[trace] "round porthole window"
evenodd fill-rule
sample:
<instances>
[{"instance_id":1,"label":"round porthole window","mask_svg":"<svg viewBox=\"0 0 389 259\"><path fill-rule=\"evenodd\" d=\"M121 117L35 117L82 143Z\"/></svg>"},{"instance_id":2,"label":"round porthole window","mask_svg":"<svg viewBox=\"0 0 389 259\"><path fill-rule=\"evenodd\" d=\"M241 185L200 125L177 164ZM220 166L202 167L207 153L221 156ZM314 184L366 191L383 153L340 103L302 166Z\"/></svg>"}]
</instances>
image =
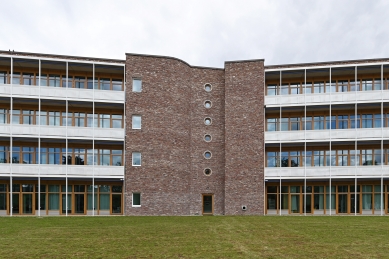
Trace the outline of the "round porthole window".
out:
<instances>
[{"instance_id":1,"label":"round porthole window","mask_svg":"<svg viewBox=\"0 0 389 259\"><path fill-rule=\"evenodd\" d=\"M210 142L212 139L211 135L208 135L208 134L204 136L204 139L206 142Z\"/></svg>"},{"instance_id":2,"label":"round porthole window","mask_svg":"<svg viewBox=\"0 0 389 259\"><path fill-rule=\"evenodd\" d=\"M204 151L204 156L206 159L210 159L212 156L211 152L210 151L206 151L205 153Z\"/></svg>"},{"instance_id":3,"label":"round porthole window","mask_svg":"<svg viewBox=\"0 0 389 259\"><path fill-rule=\"evenodd\" d=\"M207 108L211 108L212 106L212 105L211 101L205 101L204 103L204 107Z\"/></svg>"},{"instance_id":4,"label":"round porthole window","mask_svg":"<svg viewBox=\"0 0 389 259\"><path fill-rule=\"evenodd\" d=\"M204 89L206 90L204 91L210 92L212 90L212 86L209 84L205 84Z\"/></svg>"},{"instance_id":5,"label":"round porthole window","mask_svg":"<svg viewBox=\"0 0 389 259\"><path fill-rule=\"evenodd\" d=\"M204 173L206 176L210 176L212 174L212 170L208 168L207 167L204 171Z\"/></svg>"},{"instance_id":6,"label":"round porthole window","mask_svg":"<svg viewBox=\"0 0 389 259\"><path fill-rule=\"evenodd\" d=\"M204 121L205 125L211 125L212 121L211 118L205 118Z\"/></svg>"}]
</instances>

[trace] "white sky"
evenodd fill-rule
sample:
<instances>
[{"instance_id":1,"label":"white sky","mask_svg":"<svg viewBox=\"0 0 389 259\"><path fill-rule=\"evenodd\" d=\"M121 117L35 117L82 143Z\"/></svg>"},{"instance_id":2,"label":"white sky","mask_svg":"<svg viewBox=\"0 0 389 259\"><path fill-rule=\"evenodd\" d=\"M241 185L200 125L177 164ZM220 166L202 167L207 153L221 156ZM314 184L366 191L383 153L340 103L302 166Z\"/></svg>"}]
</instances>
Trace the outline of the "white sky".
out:
<instances>
[{"instance_id":1,"label":"white sky","mask_svg":"<svg viewBox=\"0 0 389 259\"><path fill-rule=\"evenodd\" d=\"M147 1L143 0L112 0L108 1L96 0L24 0L1 0L0 11L0 49L27 52L121 59L125 59L125 53L135 53L171 56L181 59L192 65L202 66L223 67L225 60L259 59L264 58L266 65L354 59L389 58L389 0L302 0L298 1L284 0L246 1L242 0L224 1L198 0L194 1L164 0Z\"/></svg>"}]
</instances>

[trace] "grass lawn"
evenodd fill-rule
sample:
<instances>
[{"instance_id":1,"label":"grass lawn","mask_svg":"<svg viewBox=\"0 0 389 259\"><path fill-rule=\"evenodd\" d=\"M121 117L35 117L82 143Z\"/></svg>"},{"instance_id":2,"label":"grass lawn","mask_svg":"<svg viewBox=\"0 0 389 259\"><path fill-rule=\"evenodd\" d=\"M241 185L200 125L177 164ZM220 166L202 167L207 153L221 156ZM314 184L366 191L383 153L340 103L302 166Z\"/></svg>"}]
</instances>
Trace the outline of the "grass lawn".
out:
<instances>
[{"instance_id":1,"label":"grass lawn","mask_svg":"<svg viewBox=\"0 0 389 259\"><path fill-rule=\"evenodd\" d=\"M372 217L362 216L358 217L336 216L309 217L291 216L280 217L276 216L249 217L219 216L195 216L191 217L49 217L42 218L28 217L0 217L0 258L148 258L354 258L389 258L389 217Z\"/></svg>"}]
</instances>

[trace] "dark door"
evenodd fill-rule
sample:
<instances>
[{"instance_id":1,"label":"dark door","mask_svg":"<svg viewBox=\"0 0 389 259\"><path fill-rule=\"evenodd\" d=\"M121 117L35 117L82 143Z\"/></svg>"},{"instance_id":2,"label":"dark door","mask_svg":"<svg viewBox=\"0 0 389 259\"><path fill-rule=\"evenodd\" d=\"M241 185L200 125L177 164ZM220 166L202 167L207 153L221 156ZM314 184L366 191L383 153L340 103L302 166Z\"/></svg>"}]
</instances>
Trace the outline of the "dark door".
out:
<instances>
[{"instance_id":1,"label":"dark door","mask_svg":"<svg viewBox=\"0 0 389 259\"><path fill-rule=\"evenodd\" d=\"M203 195L203 214L213 214L213 195Z\"/></svg>"}]
</instances>

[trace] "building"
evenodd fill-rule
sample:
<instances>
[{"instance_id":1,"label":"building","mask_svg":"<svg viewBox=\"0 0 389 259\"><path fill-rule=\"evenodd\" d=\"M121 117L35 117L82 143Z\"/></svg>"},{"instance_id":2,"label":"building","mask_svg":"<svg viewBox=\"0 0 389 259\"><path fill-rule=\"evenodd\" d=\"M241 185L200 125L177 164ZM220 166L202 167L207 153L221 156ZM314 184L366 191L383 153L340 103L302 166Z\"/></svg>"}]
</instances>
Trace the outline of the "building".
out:
<instances>
[{"instance_id":1,"label":"building","mask_svg":"<svg viewBox=\"0 0 389 259\"><path fill-rule=\"evenodd\" d=\"M253 60L225 62L224 68L194 67L176 58L126 53L125 60L118 60L0 51L0 215L7 215L245 215L282 215L286 214L309 215L365 214L384 215L389 213L388 157L389 153L389 59L361 60L307 64L265 66L265 60Z\"/></svg>"}]
</instances>

